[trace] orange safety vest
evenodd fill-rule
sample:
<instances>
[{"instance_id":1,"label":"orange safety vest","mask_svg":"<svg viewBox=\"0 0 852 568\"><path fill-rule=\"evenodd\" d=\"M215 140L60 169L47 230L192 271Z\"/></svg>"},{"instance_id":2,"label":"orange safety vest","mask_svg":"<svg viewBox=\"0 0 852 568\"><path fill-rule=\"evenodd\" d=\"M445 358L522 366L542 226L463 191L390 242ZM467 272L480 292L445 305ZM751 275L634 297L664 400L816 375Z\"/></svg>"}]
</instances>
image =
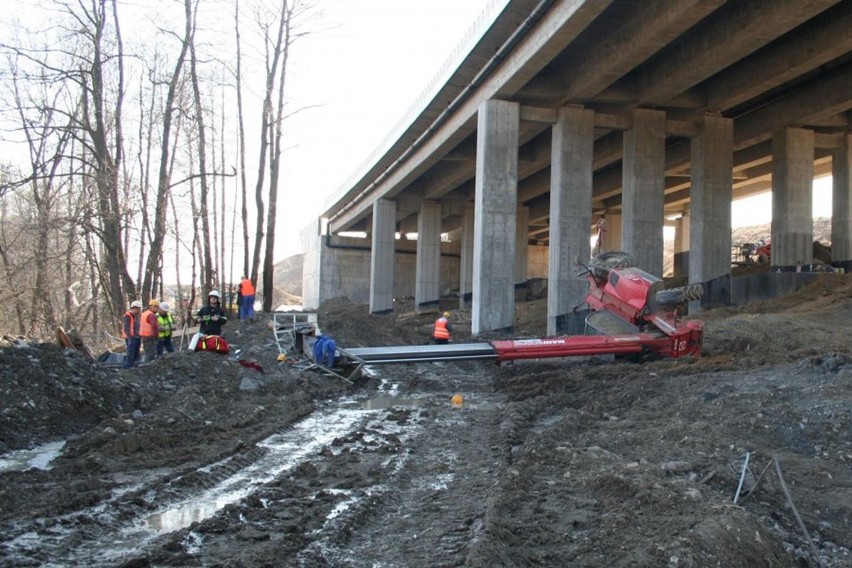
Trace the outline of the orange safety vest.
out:
<instances>
[{"instance_id":1,"label":"orange safety vest","mask_svg":"<svg viewBox=\"0 0 852 568\"><path fill-rule=\"evenodd\" d=\"M433 337L437 339L450 339L450 333L447 327L448 320L442 316L435 322L434 327Z\"/></svg>"},{"instance_id":2,"label":"orange safety vest","mask_svg":"<svg viewBox=\"0 0 852 568\"><path fill-rule=\"evenodd\" d=\"M240 295L246 296L255 295L255 289L252 284L251 279L245 278L241 281L240 288Z\"/></svg>"},{"instance_id":3,"label":"orange safety vest","mask_svg":"<svg viewBox=\"0 0 852 568\"><path fill-rule=\"evenodd\" d=\"M123 317L129 318L129 327L131 334L137 329L136 324L136 318L132 311L128 310ZM124 320L122 317L122 325L121 334L122 338L126 339L128 338L127 331L124 324Z\"/></svg>"},{"instance_id":4,"label":"orange safety vest","mask_svg":"<svg viewBox=\"0 0 852 568\"><path fill-rule=\"evenodd\" d=\"M155 323L157 320L157 315L151 310L149 309L142 313L140 325L140 337L158 337L158 327L156 323L152 325L151 320L152 315Z\"/></svg>"}]
</instances>

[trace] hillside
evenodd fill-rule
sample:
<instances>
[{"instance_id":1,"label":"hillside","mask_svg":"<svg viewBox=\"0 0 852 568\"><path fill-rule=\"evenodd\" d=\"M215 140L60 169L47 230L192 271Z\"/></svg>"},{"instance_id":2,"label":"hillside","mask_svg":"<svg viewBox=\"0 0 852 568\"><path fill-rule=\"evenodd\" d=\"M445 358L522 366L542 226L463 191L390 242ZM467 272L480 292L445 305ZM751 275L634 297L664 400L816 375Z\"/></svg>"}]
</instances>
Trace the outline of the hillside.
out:
<instances>
[{"instance_id":1,"label":"hillside","mask_svg":"<svg viewBox=\"0 0 852 568\"><path fill-rule=\"evenodd\" d=\"M755 243L761 240L770 240L771 232L771 224L767 223L758 225L736 228L732 232L732 243ZM813 239L823 244L830 244L831 238L831 219L826 217L814 218Z\"/></svg>"},{"instance_id":2,"label":"hillside","mask_svg":"<svg viewBox=\"0 0 852 568\"><path fill-rule=\"evenodd\" d=\"M302 293L302 272L304 257L303 253L286 258L274 265L274 272L273 281L275 289L275 305L300 305Z\"/></svg>"}]
</instances>

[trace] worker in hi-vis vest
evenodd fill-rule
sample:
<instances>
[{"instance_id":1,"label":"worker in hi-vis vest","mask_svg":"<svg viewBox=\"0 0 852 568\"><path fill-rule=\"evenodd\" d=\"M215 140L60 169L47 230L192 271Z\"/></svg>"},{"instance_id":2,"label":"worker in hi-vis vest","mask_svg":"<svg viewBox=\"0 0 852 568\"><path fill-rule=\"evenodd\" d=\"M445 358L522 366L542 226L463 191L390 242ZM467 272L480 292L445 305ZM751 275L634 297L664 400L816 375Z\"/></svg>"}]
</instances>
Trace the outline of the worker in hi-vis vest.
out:
<instances>
[{"instance_id":1,"label":"worker in hi-vis vest","mask_svg":"<svg viewBox=\"0 0 852 568\"><path fill-rule=\"evenodd\" d=\"M449 321L451 314L448 312L444 312L441 317L438 318L434 324L433 329L433 338L436 344L445 344L449 343L452 330L452 326Z\"/></svg>"}]
</instances>

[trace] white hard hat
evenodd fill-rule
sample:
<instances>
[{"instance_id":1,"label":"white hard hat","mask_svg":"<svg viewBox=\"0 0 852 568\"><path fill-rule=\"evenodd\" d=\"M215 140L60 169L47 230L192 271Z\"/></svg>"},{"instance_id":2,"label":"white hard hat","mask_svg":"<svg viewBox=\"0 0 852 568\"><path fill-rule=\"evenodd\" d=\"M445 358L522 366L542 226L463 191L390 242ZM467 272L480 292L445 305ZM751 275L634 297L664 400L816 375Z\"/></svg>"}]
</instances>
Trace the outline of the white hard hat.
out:
<instances>
[{"instance_id":1,"label":"white hard hat","mask_svg":"<svg viewBox=\"0 0 852 568\"><path fill-rule=\"evenodd\" d=\"M140 308L140 310L143 306L142 302L137 300L138 301L133 301L130 305L131 308Z\"/></svg>"},{"instance_id":2,"label":"white hard hat","mask_svg":"<svg viewBox=\"0 0 852 568\"><path fill-rule=\"evenodd\" d=\"M213 290L208 294L208 298L211 297L215 297L220 299L221 297L219 292L215 290Z\"/></svg>"},{"instance_id":3,"label":"white hard hat","mask_svg":"<svg viewBox=\"0 0 852 568\"><path fill-rule=\"evenodd\" d=\"M169 304L165 302L161 302L159 305L159 308L164 311L167 312L171 309L170 308Z\"/></svg>"}]
</instances>

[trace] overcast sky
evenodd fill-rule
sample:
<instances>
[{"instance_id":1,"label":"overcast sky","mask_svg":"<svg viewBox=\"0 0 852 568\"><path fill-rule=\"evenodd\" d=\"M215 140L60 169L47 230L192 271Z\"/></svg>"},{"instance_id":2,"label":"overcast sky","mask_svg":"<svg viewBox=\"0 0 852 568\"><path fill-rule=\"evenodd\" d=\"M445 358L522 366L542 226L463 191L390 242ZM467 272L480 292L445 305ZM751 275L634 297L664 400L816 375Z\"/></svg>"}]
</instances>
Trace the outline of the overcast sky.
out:
<instances>
[{"instance_id":1,"label":"overcast sky","mask_svg":"<svg viewBox=\"0 0 852 568\"><path fill-rule=\"evenodd\" d=\"M282 198L287 202L279 228L280 239L276 246L276 257L281 259L301 251L298 232L325 209L326 202L384 139L428 85L486 7L504 5L507 0L432 0L425 2L410 0L322 0L321 30L298 40L292 53L288 75L290 97L294 108L316 105L292 118L286 131L290 143L283 172Z\"/></svg>"}]
</instances>

